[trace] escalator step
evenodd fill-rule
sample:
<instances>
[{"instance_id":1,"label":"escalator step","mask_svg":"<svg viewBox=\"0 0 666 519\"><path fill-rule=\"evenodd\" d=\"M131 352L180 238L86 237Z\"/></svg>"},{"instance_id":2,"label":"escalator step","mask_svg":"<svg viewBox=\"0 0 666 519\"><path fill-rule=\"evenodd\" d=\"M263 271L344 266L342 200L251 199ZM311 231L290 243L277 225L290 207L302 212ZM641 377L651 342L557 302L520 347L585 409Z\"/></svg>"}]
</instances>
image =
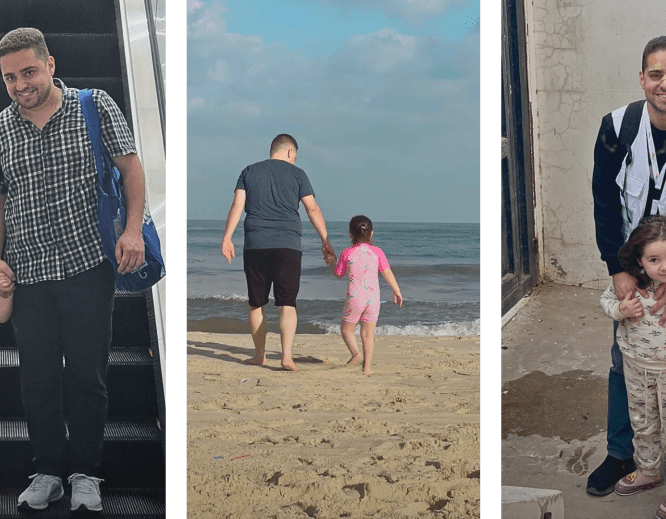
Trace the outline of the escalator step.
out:
<instances>
[{"instance_id":1,"label":"escalator step","mask_svg":"<svg viewBox=\"0 0 666 519\"><path fill-rule=\"evenodd\" d=\"M88 32L114 32L116 25L116 14L113 0L59 0L55 2L51 0L23 0L3 3L3 15L0 19L0 33L5 33L18 27L35 27L45 33L52 32L74 32L84 30Z\"/></svg>"},{"instance_id":2,"label":"escalator step","mask_svg":"<svg viewBox=\"0 0 666 519\"><path fill-rule=\"evenodd\" d=\"M144 348L140 349L117 349L115 348L110 350L109 355L109 366L129 366L152 365L153 360L148 350Z\"/></svg>"},{"instance_id":3,"label":"escalator step","mask_svg":"<svg viewBox=\"0 0 666 519\"><path fill-rule=\"evenodd\" d=\"M129 489L117 488L105 489L103 482L101 486L103 511L95 517L110 519L160 519L165 517L165 494L163 490L155 489ZM9 519L18 518L25 518L28 514L17 509L17 501L22 489L12 489L8 490L0 490L0 517ZM69 506L71 494L67 484L64 496L59 502L51 503L47 509L30 515L46 518L70 518Z\"/></svg>"},{"instance_id":4,"label":"escalator step","mask_svg":"<svg viewBox=\"0 0 666 519\"><path fill-rule=\"evenodd\" d=\"M104 439L105 442L132 441L144 442L161 441L161 432L155 419L136 420L124 419L111 419L105 424ZM27 422L22 418L4 417L0 419L0 442L28 441Z\"/></svg>"},{"instance_id":5,"label":"escalator step","mask_svg":"<svg viewBox=\"0 0 666 519\"><path fill-rule=\"evenodd\" d=\"M4 442L11 441L27 441L28 437L27 422L21 418L2 418L0 421L0 441Z\"/></svg>"},{"instance_id":6,"label":"escalator step","mask_svg":"<svg viewBox=\"0 0 666 519\"><path fill-rule=\"evenodd\" d=\"M116 32L99 34L79 33L61 34L45 34L45 39L49 48L49 52L55 59L56 70L55 77L122 77L118 37Z\"/></svg>"},{"instance_id":7,"label":"escalator step","mask_svg":"<svg viewBox=\"0 0 666 519\"><path fill-rule=\"evenodd\" d=\"M106 423L104 436L105 442L116 441L161 441L161 433L156 421L152 419L143 421L129 420L111 420Z\"/></svg>"},{"instance_id":8,"label":"escalator step","mask_svg":"<svg viewBox=\"0 0 666 519\"><path fill-rule=\"evenodd\" d=\"M158 415L157 401L153 365L154 361L147 348L134 349L120 348L112 348L109 353L108 377L107 381L108 397L108 415L110 419L117 417L144 417L148 416L153 417ZM19 374L19 358L18 351L14 349L0 349L0 416L9 417L16 417L23 416L23 412Z\"/></svg>"},{"instance_id":9,"label":"escalator step","mask_svg":"<svg viewBox=\"0 0 666 519\"><path fill-rule=\"evenodd\" d=\"M19 360L18 351L15 349L0 349L0 368L19 367Z\"/></svg>"},{"instance_id":10,"label":"escalator step","mask_svg":"<svg viewBox=\"0 0 666 519\"><path fill-rule=\"evenodd\" d=\"M114 348L109 351L109 366L134 366L151 365L153 360L148 350L144 348L139 349L135 348L129 349ZM19 366L19 355L17 349L0 349L0 368L15 368Z\"/></svg>"},{"instance_id":11,"label":"escalator step","mask_svg":"<svg viewBox=\"0 0 666 519\"><path fill-rule=\"evenodd\" d=\"M164 458L161 439L161 433L156 420L133 421L129 420L110 420L105 427L104 454L100 471L109 486L138 488L142 487L155 488L163 488L165 476ZM0 488L10 488L21 486L31 473L31 464L32 450L29 442L26 422L18 418L0 418L0 457L2 469L0 473Z\"/></svg>"},{"instance_id":12,"label":"escalator step","mask_svg":"<svg viewBox=\"0 0 666 519\"><path fill-rule=\"evenodd\" d=\"M127 292L116 292L114 303L112 341L111 348L126 349L124 348L147 349L151 343L148 312L146 294L142 292L131 293ZM11 321L6 323L0 323L0 350L15 349L16 345L13 327ZM93 83L97 81L108 81L103 78L79 78L80 81ZM0 353L0 367L3 366L2 360L4 353ZM122 83L118 80L118 88L122 91ZM62 78L67 82L71 78ZM0 92L3 92L2 86Z\"/></svg>"}]
</instances>

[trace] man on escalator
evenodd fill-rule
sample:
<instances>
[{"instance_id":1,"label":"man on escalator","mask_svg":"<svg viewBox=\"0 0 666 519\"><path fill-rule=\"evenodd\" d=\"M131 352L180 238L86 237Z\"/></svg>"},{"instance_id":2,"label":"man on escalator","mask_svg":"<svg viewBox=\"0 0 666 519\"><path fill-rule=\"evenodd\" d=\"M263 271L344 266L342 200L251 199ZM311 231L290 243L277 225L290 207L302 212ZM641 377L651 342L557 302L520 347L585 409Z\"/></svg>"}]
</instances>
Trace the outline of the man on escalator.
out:
<instances>
[{"instance_id":1,"label":"man on escalator","mask_svg":"<svg viewBox=\"0 0 666 519\"><path fill-rule=\"evenodd\" d=\"M96 184L98 178L91 146L76 89L67 88L61 80L54 78L55 60L50 56L42 33L36 29L20 28L7 33L0 41L0 72L13 103L0 114L0 244L5 239L0 271L16 282L9 290L0 286L0 296L14 295L13 323L19 354L23 405L32 448L35 474L29 487L19 497L20 508L43 509L64 495L62 477L68 475L72 487L71 510L102 511L99 471L107 409L106 375L111 333L115 272L101 250L98 224ZM142 228L144 201L144 175L128 125L114 101L104 91L92 90L100 117L102 139L123 177L127 202L127 225L117 244L116 254L121 274L134 271L145 261Z\"/></svg>"}]
</instances>

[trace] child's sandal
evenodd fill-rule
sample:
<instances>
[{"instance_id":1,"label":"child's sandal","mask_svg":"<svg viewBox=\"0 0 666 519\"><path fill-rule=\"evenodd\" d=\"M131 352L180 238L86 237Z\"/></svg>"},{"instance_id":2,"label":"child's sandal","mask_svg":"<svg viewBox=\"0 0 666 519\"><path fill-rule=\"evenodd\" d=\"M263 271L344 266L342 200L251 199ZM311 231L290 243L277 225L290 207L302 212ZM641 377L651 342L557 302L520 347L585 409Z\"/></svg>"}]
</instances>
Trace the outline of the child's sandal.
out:
<instances>
[{"instance_id":1,"label":"child's sandal","mask_svg":"<svg viewBox=\"0 0 666 519\"><path fill-rule=\"evenodd\" d=\"M655 514L655 518L658 519L666 519L666 499L664 499L657 510Z\"/></svg>"},{"instance_id":2,"label":"child's sandal","mask_svg":"<svg viewBox=\"0 0 666 519\"><path fill-rule=\"evenodd\" d=\"M621 496L629 496L645 490L651 489L664 484L664 479L660 474L654 477L647 476L639 470L637 470L625 476L615 484L615 493Z\"/></svg>"}]
</instances>

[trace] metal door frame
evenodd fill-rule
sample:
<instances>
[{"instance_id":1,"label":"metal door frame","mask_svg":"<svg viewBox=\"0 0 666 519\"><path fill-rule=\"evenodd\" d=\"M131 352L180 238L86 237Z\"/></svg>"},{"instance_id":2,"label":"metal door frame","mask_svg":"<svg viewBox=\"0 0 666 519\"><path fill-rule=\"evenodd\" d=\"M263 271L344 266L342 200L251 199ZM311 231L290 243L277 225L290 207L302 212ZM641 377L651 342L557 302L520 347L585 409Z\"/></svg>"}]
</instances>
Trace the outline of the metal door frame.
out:
<instances>
[{"instance_id":1,"label":"metal door frame","mask_svg":"<svg viewBox=\"0 0 666 519\"><path fill-rule=\"evenodd\" d=\"M502 157L502 314L504 314L520 300L538 281L538 242L535 236L534 215L534 184L532 134L528 82L524 6L521 0L502 0L502 136L508 138L507 155Z\"/></svg>"}]
</instances>

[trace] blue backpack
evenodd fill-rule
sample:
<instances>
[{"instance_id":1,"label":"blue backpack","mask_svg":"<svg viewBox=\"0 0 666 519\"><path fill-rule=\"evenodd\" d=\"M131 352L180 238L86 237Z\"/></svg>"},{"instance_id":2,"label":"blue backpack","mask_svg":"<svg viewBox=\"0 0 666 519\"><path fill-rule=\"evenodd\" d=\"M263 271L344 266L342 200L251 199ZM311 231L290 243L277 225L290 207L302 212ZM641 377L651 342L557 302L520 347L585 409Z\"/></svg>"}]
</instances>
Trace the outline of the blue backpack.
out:
<instances>
[{"instance_id":1,"label":"blue backpack","mask_svg":"<svg viewBox=\"0 0 666 519\"><path fill-rule=\"evenodd\" d=\"M133 273L119 274L115 253L117 240L124 231L126 220L126 206L121 174L115 166L101 138L99 115L90 89L79 90L79 99L94 153L98 179L97 185L99 230L101 237L101 247L106 257L112 264L116 272L116 281L115 285L117 290L134 292L147 289L159 281L165 274L164 262L161 255L159 238L148 209L144 209L142 232L145 249L145 257L143 265Z\"/></svg>"}]
</instances>

